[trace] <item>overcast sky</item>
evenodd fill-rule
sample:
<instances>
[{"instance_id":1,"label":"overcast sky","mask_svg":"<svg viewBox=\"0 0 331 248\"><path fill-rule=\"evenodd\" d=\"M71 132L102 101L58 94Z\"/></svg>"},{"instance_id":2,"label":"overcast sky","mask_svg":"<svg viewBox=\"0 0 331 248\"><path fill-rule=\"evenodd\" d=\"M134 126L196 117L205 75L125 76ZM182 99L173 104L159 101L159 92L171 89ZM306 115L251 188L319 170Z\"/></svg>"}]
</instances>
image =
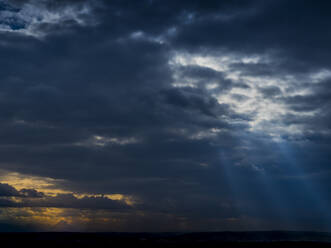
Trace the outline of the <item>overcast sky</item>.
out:
<instances>
[{"instance_id":1,"label":"overcast sky","mask_svg":"<svg viewBox=\"0 0 331 248\"><path fill-rule=\"evenodd\" d=\"M331 231L331 62L330 1L244 0L45 0L0 0L0 231L211 231L234 230L300 230Z\"/></svg>"}]
</instances>

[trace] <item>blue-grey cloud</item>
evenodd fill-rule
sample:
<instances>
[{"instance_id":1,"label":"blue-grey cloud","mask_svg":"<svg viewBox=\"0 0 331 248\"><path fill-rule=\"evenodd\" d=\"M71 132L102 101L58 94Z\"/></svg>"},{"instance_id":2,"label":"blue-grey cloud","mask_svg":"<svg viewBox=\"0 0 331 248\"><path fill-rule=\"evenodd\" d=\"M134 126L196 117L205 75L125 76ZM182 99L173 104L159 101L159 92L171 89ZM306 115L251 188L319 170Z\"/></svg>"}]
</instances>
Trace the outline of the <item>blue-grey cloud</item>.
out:
<instances>
[{"instance_id":1,"label":"blue-grey cloud","mask_svg":"<svg viewBox=\"0 0 331 248\"><path fill-rule=\"evenodd\" d=\"M311 1L149 1L65 1L59 0L31 1L0 1L0 172L4 171L0 178L0 203L10 226L16 224L9 209L42 208L89 209L109 209L104 215L114 219L110 212L116 210L118 219L124 221L119 230L131 230L132 223L146 221L146 230L153 230L162 218L165 230L278 229L331 230L327 223L331 218L328 209L330 205L329 181L330 126L330 92L329 37L326 28L329 22L328 3ZM68 193L50 196L36 187L18 189L7 184L12 172L19 178L37 177L53 183L51 187ZM131 196L137 201L129 207L125 202L106 198L107 194ZM95 230L107 230L112 224L97 223L92 225ZM86 198L78 198L74 194L87 194Z\"/></svg>"}]
</instances>

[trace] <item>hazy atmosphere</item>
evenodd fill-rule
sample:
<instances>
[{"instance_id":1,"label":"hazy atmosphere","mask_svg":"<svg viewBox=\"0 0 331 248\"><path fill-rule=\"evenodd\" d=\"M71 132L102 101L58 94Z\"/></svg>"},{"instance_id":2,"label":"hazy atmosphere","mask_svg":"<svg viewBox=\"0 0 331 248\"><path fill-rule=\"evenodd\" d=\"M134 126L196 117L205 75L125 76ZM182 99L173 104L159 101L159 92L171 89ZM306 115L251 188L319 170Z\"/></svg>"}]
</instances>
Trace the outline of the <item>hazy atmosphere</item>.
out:
<instances>
[{"instance_id":1,"label":"hazy atmosphere","mask_svg":"<svg viewBox=\"0 0 331 248\"><path fill-rule=\"evenodd\" d=\"M136 232L155 231L294 230L331 231L331 32L331 1L245 0L20 0L0 0L0 231L121 231Z\"/></svg>"}]
</instances>

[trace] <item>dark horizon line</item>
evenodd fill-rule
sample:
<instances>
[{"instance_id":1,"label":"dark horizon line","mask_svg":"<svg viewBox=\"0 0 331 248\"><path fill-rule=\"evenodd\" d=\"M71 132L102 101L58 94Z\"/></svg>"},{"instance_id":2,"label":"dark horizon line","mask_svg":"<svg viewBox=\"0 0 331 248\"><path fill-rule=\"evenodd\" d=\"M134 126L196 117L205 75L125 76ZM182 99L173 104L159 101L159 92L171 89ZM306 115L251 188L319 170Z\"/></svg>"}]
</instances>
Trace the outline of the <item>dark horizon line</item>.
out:
<instances>
[{"instance_id":1,"label":"dark horizon line","mask_svg":"<svg viewBox=\"0 0 331 248\"><path fill-rule=\"evenodd\" d=\"M284 230L278 229L280 230L274 229L276 230L252 230L234 231L230 230L216 231L138 231L140 232L135 231L131 232L131 231L80 231L10 231L8 232L4 231L0 231L0 235L2 233L75 233L80 234L78 233L100 234L159 234L157 233L164 234L200 234L227 233L317 233L330 234L331 236L331 231L323 231L309 230L305 231L295 230Z\"/></svg>"}]
</instances>

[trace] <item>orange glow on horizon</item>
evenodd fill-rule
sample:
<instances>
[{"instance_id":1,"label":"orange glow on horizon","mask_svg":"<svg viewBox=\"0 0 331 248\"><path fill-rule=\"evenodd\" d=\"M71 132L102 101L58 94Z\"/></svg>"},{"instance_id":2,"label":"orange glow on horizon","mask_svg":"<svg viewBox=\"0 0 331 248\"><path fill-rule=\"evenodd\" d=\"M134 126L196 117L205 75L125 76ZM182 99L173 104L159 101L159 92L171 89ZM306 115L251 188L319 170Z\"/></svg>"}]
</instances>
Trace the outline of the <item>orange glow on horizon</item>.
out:
<instances>
[{"instance_id":1,"label":"orange glow on horizon","mask_svg":"<svg viewBox=\"0 0 331 248\"><path fill-rule=\"evenodd\" d=\"M68 190L60 188L59 184L65 181L60 179L55 179L47 177L43 177L27 175L15 172L11 172L3 170L0 170L0 183L7 184L13 187L18 191L24 189L33 189L43 193L47 196L54 197L60 194L71 194L75 197L79 199L86 197L103 197L107 198L111 200L123 201L127 204L133 206L137 201L134 197L116 193L117 194L101 194L81 193L75 192ZM15 200L19 203L19 198Z\"/></svg>"}]
</instances>

